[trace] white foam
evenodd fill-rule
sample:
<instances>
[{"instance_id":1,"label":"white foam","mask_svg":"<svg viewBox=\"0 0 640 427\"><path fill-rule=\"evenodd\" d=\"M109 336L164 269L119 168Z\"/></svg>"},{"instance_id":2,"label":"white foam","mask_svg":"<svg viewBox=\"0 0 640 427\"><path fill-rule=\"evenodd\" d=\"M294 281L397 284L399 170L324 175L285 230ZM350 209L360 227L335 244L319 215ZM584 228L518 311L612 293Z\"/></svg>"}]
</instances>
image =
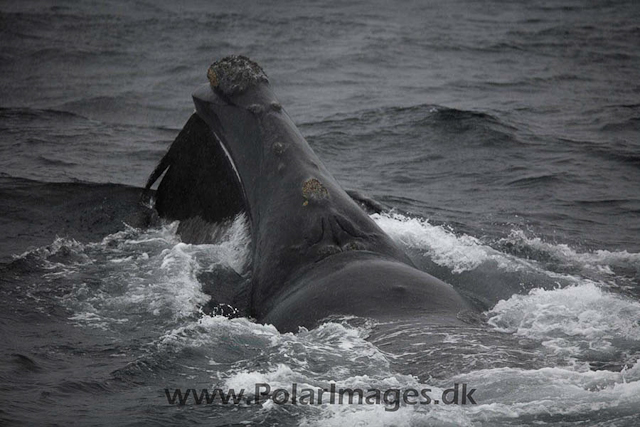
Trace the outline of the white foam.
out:
<instances>
[{"instance_id":1,"label":"white foam","mask_svg":"<svg viewBox=\"0 0 640 427\"><path fill-rule=\"evenodd\" d=\"M249 240L245 218L237 218L221 242L211 245L190 245L180 242L175 233L177 222L160 229L143 231L131 229L109 236L99 243L84 245L73 241L57 240L48 248L29 252L49 261L44 279L53 281L63 277L71 286L63 301L74 313L71 318L75 322L105 329L139 327L157 330L144 338L156 345L153 357L162 357L164 351L177 353L187 348L202 348L209 360L211 380L228 388L252 390L256 382L286 388L293 382L310 387L325 387L334 379L338 387L421 388L415 378L395 373L384 352L366 340L369 327L351 327L336 321L311 330L302 329L296 334L281 334L273 326L253 323L249 320L199 315L198 308L206 299L197 280L197 273L224 265L242 274L247 273ZM583 366L530 369L501 368L478 370L450 379L478 388L476 406L403 406L394 412L386 410L385 405L327 405L311 407L299 417L301 425L489 425L524 416L543 417L551 413L584 415L614 408L624 415L640 406L640 362L621 372L590 371ZM594 282L575 278L575 286L552 290L535 289L526 295L516 295L495 305L488 313L490 324L498 330L539 341L545 349L560 355L579 356L590 350L609 354L621 350L621 342L640 343L640 303L608 292ZM503 269L535 268L534 264L497 251L470 236L457 235L443 227L395 214L372 216L377 223L404 246L425 251L434 261L458 273L475 269L484 263L493 262ZM613 262L637 263L636 254L595 252L588 254L579 254L567 247L534 241L548 251L556 250L577 262L599 262L604 272ZM464 341L465 337L450 336L444 342ZM233 351L237 359L228 362L226 350ZM269 411L282 407L267 404L262 409ZM55 257L67 252L71 258ZM87 282L87 276L99 281Z\"/></svg>"},{"instance_id":2,"label":"white foam","mask_svg":"<svg viewBox=\"0 0 640 427\"><path fill-rule=\"evenodd\" d=\"M583 284L554 290L534 289L526 295L515 295L508 299L500 301L488 312L489 324L502 331L541 341L542 345L553 350L556 354L571 355L578 355L587 350L607 352L613 350L613 342L618 339L636 341L640 341L640 303L604 290L592 282L585 280Z\"/></svg>"},{"instance_id":3,"label":"white foam","mask_svg":"<svg viewBox=\"0 0 640 427\"><path fill-rule=\"evenodd\" d=\"M183 326L179 326L163 334L158 341L160 347L167 347L182 348L187 347L194 348L216 344L227 339L240 339L240 337L251 337L251 341L269 348L279 341L281 335L273 325L262 325L252 322L246 318L229 319L222 316L208 316L204 315L192 322L188 322Z\"/></svg>"},{"instance_id":4,"label":"white foam","mask_svg":"<svg viewBox=\"0 0 640 427\"><path fill-rule=\"evenodd\" d=\"M476 269L481 264L491 261L495 262L499 268L510 270L517 270L528 264L514 257L501 253L490 247L482 244L477 238L464 234L459 236L442 226L431 225L426 219L407 217L397 213L371 214L372 219L397 242L406 247L423 251L437 264L450 268L455 274Z\"/></svg>"},{"instance_id":5,"label":"white foam","mask_svg":"<svg viewBox=\"0 0 640 427\"><path fill-rule=\"evenodd\" d=\"M499 269L507 272L526 271L543 274L551 278L572 283L579 282L577 275L599 280L605 280L619 285L627 283L633 287L638 279L617 275L613 269L619 267L635 272L640 268L640 253L630 253L626 251L613 252L605 250L598 250L587 252L579 252L565 244L548 243L537 237L527 237L522 230L512 230L507 238L500 239L497 243L520 246L526 251L538 252L546 258L551 258L563 266L571 266L574 270L571 274L551 271L534 259L530 259L499 251L471 236L464 234L457 234L445 226L431 225L427 219L408 217L394 212L370 215L372 219L399 244L407 248L421 251L437 264L449 268L454 274L474 270L486 263L492 263Z\"/></svg>"},{"instance_id":6,"label":"white foam","mask_svg":"<svg viewBox=\"0 0 640 427\"><path fill-rule=\"evenodd\" d=\"M559 415L579 414L582 419L595 418L604 411L614 410L619 417L627 417L637 413L637 408L640 404L640 360L630 368L619 372L585 370L578 371L565 367L551 367L536 369L499 368L479 370L451 378L451 383L467 384L467 391L476 388L473 397L477 404L457 405L431 405L402 406L396 411L390 411L383 405L324 405L306 416L299 425L312 426L324 425L333 426L351 425L382 426L411 425L424 426L461 426L510 424L516 419L536 418L541 424L550 423ZM436 397L442 393L442 389L402 378L398 383L391 381L375 386L409 388L431 388L430 396ZM361 385L358 381L347 382L346 387L357 387ZM364 384L371 383L365 378Z\"/></svg>"},{"instance_id":7,"label":"white foam","mask_svg":"<svg viewBox=\"0 0 640 427\"><path fill-rule=\"evenodd\" d=\"M307 416L301 421L300 426L366 426L379 427L402 426L449 426L454 427L459 426L463 427L475 425L473 423L460 407L452 406L442 406L438 407L432 406L428 408L417 406L404 406L395 411L387 411L384 405L325 405L322 409L322 413L315 416Z\"/></svg>"},{"instance_id":8,"label":"white foam","mask_svg":"<svg viewBox=\"0 0 640 427\"><path fill-rule=\"evenodd\" d=\"M577 370L567 367L548 367L535 370L508 368L500 368L480 370L452 379L474 385L477 389L475 397L479 405L466 407L468 414L473 418L487 419L508 417L541 416L552 414L579 414L583 417L589 417L590 412L594 415L603 410L614 409L622 416L626 413L635 413L640 403L640 360L630 368L619 372L603 371Z\"/></svg>"},{"instance_id":9,"label":"white foam","mask_svg":"<svg viewBox=\"0 0 640 427\"><path fill-rule=\"evenodd\" d=\"M197 278L199 272L230 267L240 274L246 274L249 262L248 250L250 239L245 216L240 214L223 233L219 243L204 245L193 245L182 243L176 233L178 221L156 229L140 230L129 227L122 231L108 236L98 243L81 244L74 241L69 242L58 239L49 247L32 253L47 260L62 250L58 247L70 246L74 253L82 254L81 262L71 260L51 265L51 272L43 277L49 281L62 276L73 288L62 300L75 312L71 318L76 322L102 328L109 326L117 326L119 317L127 317L131 312L140 321L150 321L148 314L163 318L162 322L166 324L197 315L199 308L209 300ZM83 282L88 264L91 264L91 276L100 280L89 287Z\"/></svg>"},{"instance_id":10,"label":"white foam","mask_svg":"<svg viewBox=\"0 0 640 427\"><path fill-rule=\"evenodd\" d=\"M640 267L640 253L629 253L627 250L619 251L597 250L589 252L579 252L572 248L566 244L547 243L538 237L529 237L521 230L512 230L509 237L502 240L505 241L522 244L539 251L544 252L553 256L558 260L586 267L605 267L606 270L610 265L626 265ZM614 274L609 269L608 274Z\"/></svg>"},{"instance_id":11,"label":"white foam","mask_svg":"<svg viewBox=\"0 0 640 427\"><path fill-rule=\"evenodd\" d=\"M44 261L43 269L54 270L58 268L64 269L67 263L71 263L79 265L88 264L92 261L84 252L85 245L73 239L60 237L56 236L54 240L50 245L37 248L32 248L17 256L13 256L14 260L34 258ZM50 261L57 256L65 259L66 263Z\"/></svg>"},{"instance_id":12,"label":"white foam","mask_svg":"<svg viewBox=\"0 0 640 427\"><path fill-rule=\"evenodd\" d=\"M217 255L221 263L225 264L234 269L237 273L242 274L247 271L250 261L250 256L251 236L249 230L249 225L247 216L241 212L234 220L223 236L220 242L216 244L218 250Z\"/></svg>"}]
</instances>

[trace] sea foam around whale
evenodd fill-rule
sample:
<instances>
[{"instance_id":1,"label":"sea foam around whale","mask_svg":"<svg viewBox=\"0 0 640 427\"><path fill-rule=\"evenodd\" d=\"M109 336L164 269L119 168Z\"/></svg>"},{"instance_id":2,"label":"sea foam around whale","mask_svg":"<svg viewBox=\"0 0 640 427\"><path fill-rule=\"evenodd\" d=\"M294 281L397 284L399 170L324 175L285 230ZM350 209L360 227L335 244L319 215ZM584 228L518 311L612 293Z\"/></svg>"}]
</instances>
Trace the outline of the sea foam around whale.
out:
<instances>
[{"instance_id":1,"label":"sea foam around whale","mask_svg":"<svg viewBox=\"0 0 640 427\"><path fill-rule=\"evenodd\" d=\"M595 420L614 410L619 420L633 415L640 402L640 327L637 316L640 308L637 302L611 290L606 283L568 274L548 273L554 280L563 279L565 287L558 283L554 289L535 288L498 301L485 312L491 334L522 338L523 348L539 360L529 366L465 369L472 359L457 361L461 373L422 381L393 369L393 357L366 339L374 324L341 317L310 331L303 328L296 334L281 334L273 326L256 324L245 318L231 319L203 314L200 307L207 301L197 274L206 270L231 269L242 276L250 275L248 253L250 238L244 216L239 217L226 228L219 243L204 245L184 245L175 234L177 223L143 231L129 227L96 243L83 244L60 238L48 246L32 250L16 258L13 263L26 263L43 273L26 294L34 298L47 287L58 287L56 300L69 311L68 317L77 328L102 331L104 335L126 337L112 355L131 361L118 373L132 380L178 371L171 383L177 387L201 386L253 390L256 383L268 383L273 387L286 387L293 383L312 388L326 387L333 381L338 387L392 389L429 388L438 394L454 383L466 383L476 388L477 405L457 406L434 405L402 406L395 412L382 405L337 405L281 406L269 402L247 411L258 419L282 419L292 416L303 425L386 425L395 424L426 425L491 425L526 419L551 422L559 415L592 413ZM503 252L467 235L458 235L443 226L430 225L429 221L397 214L373 215L373 219L406 249L449 269L453 275L468 274L488 263L493 269L544 271L540 262ZM589 262L595 257L606 267L607 261L635 263L634 257L623 254L579 254L570 248L544 244L534 238L525 241L550 252L566 254L572 263ZM472 335L450 333L449 342L472 342ZM492 352L511 351L498 345ZM595 362L608 369L592 370Z\"/></svg>"}]
</instances>

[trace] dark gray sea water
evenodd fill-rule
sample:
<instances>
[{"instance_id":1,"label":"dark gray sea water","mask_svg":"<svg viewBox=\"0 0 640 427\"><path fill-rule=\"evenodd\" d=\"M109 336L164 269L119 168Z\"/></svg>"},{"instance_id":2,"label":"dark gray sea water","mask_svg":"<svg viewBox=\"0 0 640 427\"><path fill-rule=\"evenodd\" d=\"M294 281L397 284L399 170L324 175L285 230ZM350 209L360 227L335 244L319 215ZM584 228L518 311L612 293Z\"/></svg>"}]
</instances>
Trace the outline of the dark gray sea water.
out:
<instances>
[{"instance_id":1,"label":"dark gray sea water","mask_svg":"<svg viewBox=\"0 0 640 427\"><path fill-rule=\"evenodd\" d=\"M494 426L499 425L636 426L640 420L640 3L633 1L323 1L305 2L40 1L0 1L0 425L393 425ZM450 283L485 312L486 328L421 330L399 323L396 335L367 340L374 325L364 319L336 319L316 329L283 335L269 325L202 314L204 281L224 289L248 280L250 235L243 215L228 226L219 244L181 244L176 223L139 228L134 213L142 185L192 112L191 92L205 81L209 63L231 53L249 56L263 66L280 100L320 158L345 188L363 191L389 208L372 218L426 271ZM365 405L222 404L169 404L164 388L253 389L257 382L275 387L328 387L333 381L339 387L392 389L431 388L435 395L459 382L475 388L476 405ZM389 343L417 334L426 338L414 351L399 356L388 350ZM425 375L402 374L409 365Z\"/></svg>"}]
</instances>

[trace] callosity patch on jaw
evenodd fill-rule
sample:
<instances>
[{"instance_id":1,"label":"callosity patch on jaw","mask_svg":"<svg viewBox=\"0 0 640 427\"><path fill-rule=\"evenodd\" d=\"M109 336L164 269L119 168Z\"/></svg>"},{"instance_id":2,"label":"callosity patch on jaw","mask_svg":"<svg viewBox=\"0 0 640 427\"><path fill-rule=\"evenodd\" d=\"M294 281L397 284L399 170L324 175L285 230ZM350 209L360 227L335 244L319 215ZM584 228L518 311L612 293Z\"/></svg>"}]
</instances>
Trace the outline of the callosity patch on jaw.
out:
<instances>
[{"instance_id":1,"label":"callosity patch on jaw","mask_svg":"<svg viewBox=\"0 0 640 427\"><path fill-rule=\"evenodd\" d=\"M315 200L317 201L329 198L329 192L322 184L318 179L312 178L305 181L302 187L302 192L304 199L303 206L308 206L310 199L311 201Z\"/></svg>"},{"instance_id":2,"label":"callosity patch on jaw","mask_svg":"<svg viewBox=\"0 0 640 427\"><path fill-rule=\"evenodd\" d=\"M234 55L226 57L215 62L210 66L207 72L208 79L212 88L218 90L224 94L230 96L244 91L250 87L260 82L268 82L268 78L261 67L257 63L242 55Z\"/></svg>"}]
</instances>

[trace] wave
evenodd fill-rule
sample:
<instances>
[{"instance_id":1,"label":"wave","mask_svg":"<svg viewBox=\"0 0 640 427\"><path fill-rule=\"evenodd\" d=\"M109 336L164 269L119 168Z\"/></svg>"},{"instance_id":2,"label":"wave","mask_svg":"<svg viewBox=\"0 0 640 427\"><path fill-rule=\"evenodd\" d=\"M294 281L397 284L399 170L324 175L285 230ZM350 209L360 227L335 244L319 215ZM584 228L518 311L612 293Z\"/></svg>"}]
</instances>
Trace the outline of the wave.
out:
<instances>
[{"instance_id":1,"label":"wave","mask_svg":"<svg viewBox=\"0 0 640 427\"><path fill-rule=\"evenodd\" d=\"M517 178L506 182L506 185L524 188L535 187L541 185L546 185L552 183L562 181L561 174L541 174L537 176L530 176Z\"/></svg>"},{"instance_id":2,"label":"wave","mask_svg":"<svg viewBox=\"0 0 640 427\"><path fill-rule=\"evenodd\" d=\"M489 324L501 331L536 340L543 346L558 354L577 356L591 360L607 360L617 357L620 351L631 351L635 358L640 350L640 303L604 290L594 283L585 280L583 284L553 290L533 289L526 295L515 295L507 300L500 301L488 312Z\"/></svg>"},{"instance_id":3,"label":"wave","mask_svg":"<svg viewBox=\"0 0 640 427\"><path fill-rule=\"evenodd\" d=\"M85 117L77 113L61 110L44 108L44 109L24 107L0 107L0 119L5 120L16 120L14 119L27 120L32 119L52 121L53 120L57 121L62 120L76 119L89 120Z\"/></svg>"},{"instance_id":4,"label":"wave","mask_svg":"<svg viewBox=\"0 0 640 427\"><path fill-rule=\"evenodd\" d=\"M495 80L482 83L479 86L502 88L502 87L515 89L519 88L524 91L531 91L531 88L549 84L556 84L564 82L584 81L588 81L590 80L586 77L568 73L560 73L542 77L533 77L502 81Z\"/></svg>"},{"instance_id":5,"label":"wave","mask_svg":"<svg viewBox=\"0 0 640 427\"><path fill-rule=\"evenodd\" d=\"M47 47L31 51L29 54L32 60L45 61L51 64L62 62L68 67L69 63L89 61L96 62L125 61L129 58L129 53L118 50L101 47L90 48L88 47L77 47L73 48L67 45L60 47Z\"/></svg>"},{"instance_id":6,"label":"wave","mask_svg":"<svg viewBox=\"0 0 640 427\"><path fill-rule=\"evenodd\" d=\"M402 141L404 150L408 149L407 143L413 141L423 144L425 140L434 143L452 143L469 145L492 146L498 144L519 145L516 135L518 128L495 115L485 112L459 109L430 104L420 104L407 107L389 107L363 110L350 114L341 114L328 117L318 122L306 123L301 126L312 135L320 133L315 139L320 143L328 145L335 143L336 136L346 128L350 128L349 139L359 142L371 144L375 140L382 138L395 149Z\"/></svg>"},{"instance_id":7,"label":"wave","mask_svg":"<svg viewBox=\"0 0 640 427\"><path fill-rule=\"evenodd\" d=\"M466 234L457 234L445 225L432 225L429 220L392 213L372 214L374 221L398 242L405 247L423 250L438 264L449 268L455 273L471 271L488 262L495 262L498 268L508 271L518 270L523 268L538 269L538 263L552 260L564 263L570 263L577 267L585 269L592 268L607 272L607 268L624 267L631 269L640 268L640 253L632 253L625 251L596 250L580 253L566 244L545 242L540 237L528 237L523 230L511 230L509 236L497 239L494 243L495 247L489 242L484 242L477 238Z\"/></svg>"},{"instance_id":8,"label":"wave","mask_svg":"<svg viewBox=\"0 0 640 427\"><path fill-rule=\"evenodd\" d=\"M0 226L0 234L5 235L0 254L0 259L22 252L28 247L47 245L58 235L86 242L94 241L122 229L124 222L133 226L142 226L153 222L153 213L138 202L143 189L119 184L101 184L81 182L67 182L53 183L15 177L5 174L0 177L0 196L4 202L0 205L0 212L3 220Z\"/></svg>"},{"instance_id":9,"label":"wave","mask_svg":"<svg viewBox=\"0 0 640 427\"><path fill-rule=\"evenodd\" d=\"M72 161L52 158L48 156L40 155L42 156L38 156L38 160L40 160L43 164L51 166L73 167L78 165L78 163Z\"/></svg>"},{"instance_id":10,"label":"wave","mask_svg":"<svg viewBox=\"0 0 640 427\"><path fill-rule=\"evenodd\" d=\"M68 293L64 298L64 304L75 312L69 319L77 323L104 329L121 326L128 330L130 321L141 322L139 313L149 312L154 315L174 319L189 317L198 311L209 299L203 292L198 276L222 265L234 270L241 276L246 274L248 259L248 233L245 217L241 215L224 230L218 231L217 244L203 245L188 245L181 242L175 233L178 223L172 223L163 228L144 231L129 227L122 231L109 235L97 243L81 243L73 239L58 238L50 245L30 250L16 257L9 268L20 264L22 270L28 265L31 270L44 271L43 277L48 280L57 280L61 277L65 278ZM86 282L87 269L92 277L100 277L97 288ZM146 279L139 274L141 269L155 271L154 275ZM132 319L121 316L126 312L131 313Z\"/></svg>"},{"instance_id":11,"label":"wave","mask_svg":"<svg viewBox=\"0 0 640 427\"><path fill-rule=\"evenodd\" d=\"M451 231L442 226L431 225L427 220L409 217L396 213L386 214L373 214L372 217L382 229L403 246L411 248L423 250L438 264L450 268L455 274L476 269L480 265L490 260L495 260L501 258L499 253L483 245L477 238L467 235L457 236ZM503 267L507 267L507 263L502 263ZM502 261L506 261L506 257L502 257Z\"/></svg>"},{"instance_id":12,"label":"wave","mask_svg":"<svg viewBox=\"0 0 640 427\"><path fill-rule=\"evenodd\" d=\"M610 131L614 132L627 131L637 132L640 131L640 117L632 117L622 122L614 123L610 123L603 125L600 129L606 132Z\"/></svg>"},{"instance_id":13,"label":"wave","mask_svg":"<svg viewBox=\"0 0 640 427\"><path fill-rule=\"evenodd\" d=\"M567 244L549 243L544 241L538 237L529 237L521 230L512 230L508 238L503 238L498 241L499 247L511 253L516 254L528 258L543 260L551 258L564 262L570 262L583 267L596 266L607 266L624 265L633 268L640 267L640 253L631 253L625 250L621 251L596 250L588 252L579 252L572 248Z\"/></svg>"},{"instance_id":14,"label":"wave","mask_svg":"<svg viewBox=\"0 0 640 427\"><path fill-rule=\"evenodd\" d=\"M527 292L537 288L549 290L588 283L596 283L604 288L636 298L639 286L640 254L623 251L596 250L580 252L566 244L546 242L538 237L530 237L522 230L512 229L507 237L480 239L471 235L458 232L446 225L431 224L428 220L392 212L372 215L377 224L412 255L415 262L428 272L450 283L471 298L479 301L480 307L489 308L502 299L506 299L517 293Z\"/></svg>"}]
</instances>

